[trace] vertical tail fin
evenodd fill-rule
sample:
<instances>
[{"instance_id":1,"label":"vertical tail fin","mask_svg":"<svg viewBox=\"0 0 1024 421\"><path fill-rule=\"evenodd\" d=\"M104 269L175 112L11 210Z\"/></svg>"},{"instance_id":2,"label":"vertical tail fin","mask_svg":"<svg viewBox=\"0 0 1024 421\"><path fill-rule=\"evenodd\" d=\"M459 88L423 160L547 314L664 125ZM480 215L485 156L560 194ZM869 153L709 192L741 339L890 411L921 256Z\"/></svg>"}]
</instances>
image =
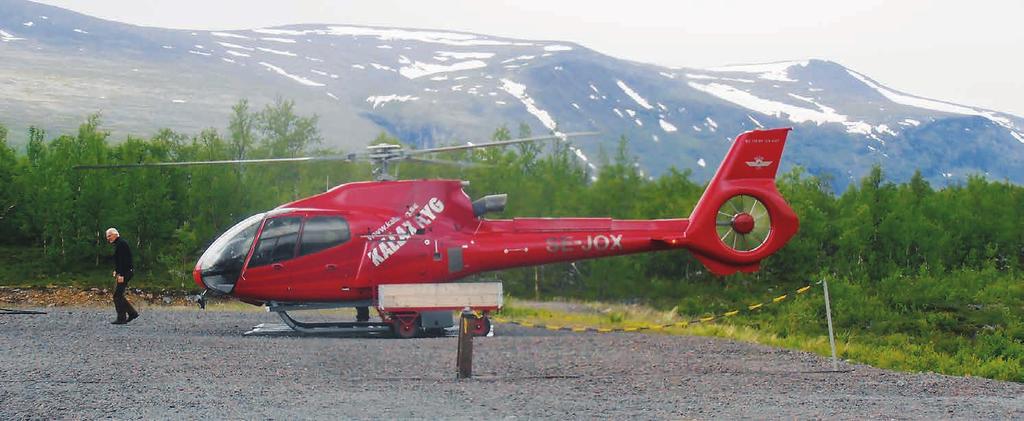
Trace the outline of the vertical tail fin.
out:
<instances>
[{"instance_id":1,"label":"vertical tail fin","mask_svg":"<svg viewBox=\"0 0 1024 421\"><path fill-rule=\"evenodd\" d=\"M726 275L739 271L750 272L758 270L760 260L780 249L798 230L799 222L795 214L778 192L775 181L789 129L750 130L738 136L691 215L686 234L695 255L715 274Z\"/></svg>"}]
</instances>

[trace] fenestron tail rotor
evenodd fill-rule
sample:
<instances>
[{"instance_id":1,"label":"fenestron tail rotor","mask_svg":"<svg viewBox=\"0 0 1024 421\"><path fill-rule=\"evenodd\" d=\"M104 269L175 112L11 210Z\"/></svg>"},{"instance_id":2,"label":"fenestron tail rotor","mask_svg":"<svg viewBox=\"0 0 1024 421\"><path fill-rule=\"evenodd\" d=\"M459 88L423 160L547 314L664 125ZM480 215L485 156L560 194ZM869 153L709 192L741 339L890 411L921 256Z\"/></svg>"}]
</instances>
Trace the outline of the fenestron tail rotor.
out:
<instances>
[{"instance_id":1,"label":"fenestron tail rotor","mask_svg":"<svg viewBox=\"0 0 1024 421\"><path fill-rule=\"evenodd\" d=\"M716 225L718 237L724 245L738 252L751 252L763 245L767 240L771 232L771 220L768 211L763 202L750 195L736 195L725 201L718 210L716 220Z\"/></svg>"}]
</instances>

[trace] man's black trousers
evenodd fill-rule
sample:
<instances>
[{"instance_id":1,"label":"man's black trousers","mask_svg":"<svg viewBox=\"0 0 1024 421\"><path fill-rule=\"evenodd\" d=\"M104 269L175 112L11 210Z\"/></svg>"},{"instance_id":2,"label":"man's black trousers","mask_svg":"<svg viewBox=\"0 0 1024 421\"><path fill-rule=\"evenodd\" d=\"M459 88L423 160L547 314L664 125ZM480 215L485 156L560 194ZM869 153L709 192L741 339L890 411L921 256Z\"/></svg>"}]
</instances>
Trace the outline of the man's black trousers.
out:
<instances>
[{"instance_id":1,"label":"man's black trousers","mask_svg":"<svg viewBox=\"0 0 1024 421\"><path fill-rule=\"evenodd\" d=\"M125 282L117 284L113 297L116 312L117 312L117 321L125 321L129 317L137 317L138 313L128 301L125 296L126 288L129 278L125 278Z\"/></svg>"}]
</instances>

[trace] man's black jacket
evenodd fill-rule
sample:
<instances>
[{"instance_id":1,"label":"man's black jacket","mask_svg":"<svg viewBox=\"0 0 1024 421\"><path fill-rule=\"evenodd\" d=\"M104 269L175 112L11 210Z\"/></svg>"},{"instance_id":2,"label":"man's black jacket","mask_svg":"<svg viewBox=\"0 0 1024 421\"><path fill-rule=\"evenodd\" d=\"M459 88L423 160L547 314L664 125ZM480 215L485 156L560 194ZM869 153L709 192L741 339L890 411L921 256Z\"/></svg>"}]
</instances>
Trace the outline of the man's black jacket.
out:
<instances>
[{"instance_id":1,"label":"man's black jacket","mask_svg":"<svg viewBox=\"0 0 1024 421\"><path fill-rule=\"evenodd\" d=\"M115 251L114 255L115 267L117 274L126 278L132 277L133 271L132 254L128 244L120 236L114 241Z\"/></svg>"}]
</instances>

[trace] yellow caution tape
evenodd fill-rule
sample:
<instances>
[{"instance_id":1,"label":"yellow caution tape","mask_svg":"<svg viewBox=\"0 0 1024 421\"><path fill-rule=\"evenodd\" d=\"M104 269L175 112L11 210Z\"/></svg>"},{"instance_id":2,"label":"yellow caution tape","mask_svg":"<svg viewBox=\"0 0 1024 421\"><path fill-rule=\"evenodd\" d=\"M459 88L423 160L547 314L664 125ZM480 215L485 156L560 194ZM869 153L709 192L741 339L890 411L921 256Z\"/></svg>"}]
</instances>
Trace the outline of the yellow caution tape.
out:
<instances>
[{"instance_id":1,"label":"yellow caution tape","mask_svg":"<svg viewBox=\"0 0 1024 421\"><path fill-rule=\"evenodd\" d=\"M548 325L538 324L527 322L519 322L501 317L494 317L492 320L498 323L507 323L516 324L520 326L534 328L541 328L553 331L592 332L602 333L621 332L637 332L643 330L655 330L659 331L667 328L676 327L684 328L693 323L705 323L713 321L721 317L732 317L739 314L741 310L732 310L717 316L713 315L691 320L685 320L663 325L652 325L616 328L604 328ZM767 304L775 303L779 303L787 299L790 294L786 294L773 298L770 303L758 303L749 305L746 307L748 311L753 311L762 307ZM813 285L808 285L796 290L796 294L801 294L805 293L811 289Z\"/></svg>"}]
</instances>

